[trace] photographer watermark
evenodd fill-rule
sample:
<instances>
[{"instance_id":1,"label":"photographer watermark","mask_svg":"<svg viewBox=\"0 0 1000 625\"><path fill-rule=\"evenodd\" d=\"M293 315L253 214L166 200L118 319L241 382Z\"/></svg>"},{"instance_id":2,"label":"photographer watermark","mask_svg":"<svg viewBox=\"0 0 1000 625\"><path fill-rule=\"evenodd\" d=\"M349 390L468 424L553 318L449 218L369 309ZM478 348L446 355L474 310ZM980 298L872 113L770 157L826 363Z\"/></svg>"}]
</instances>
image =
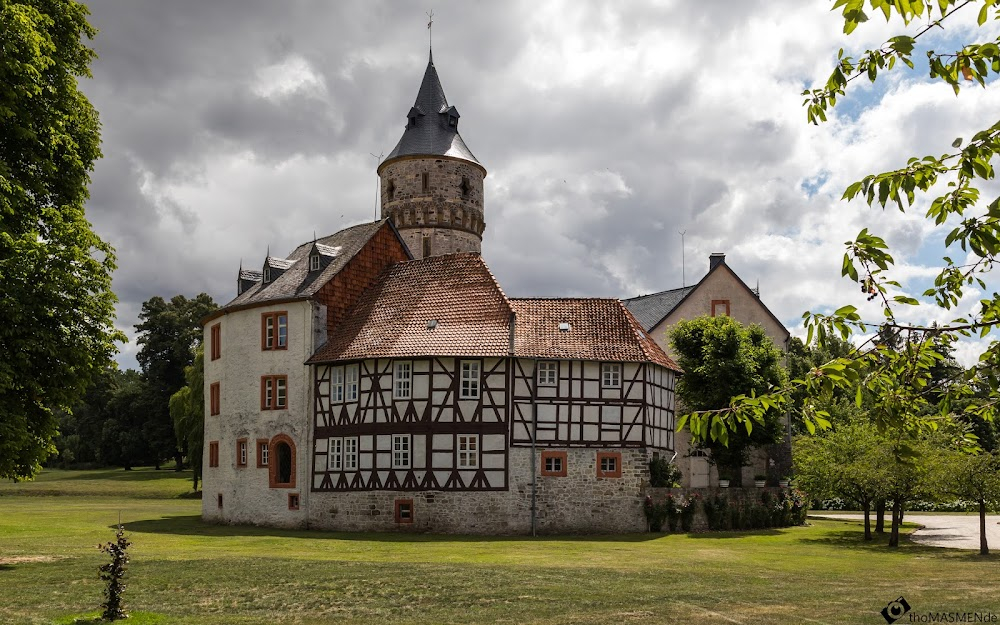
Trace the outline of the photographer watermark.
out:
<instances>
[{"instance_id":1,"label":"photographer watermark","mask_svg":"<svg viewBox=\"0 0 1000 625\"><path fill-rule=\"evenodd\" d=\"M882 609L880 613L889 625L899 622L904 623L1000 623L1000 615L990 612L979 612L957 611L952 612L932 611L923 613L911 611L911 606L904 597L900 596L895 600L891 601Z\"/></svg>"}]
</instances>

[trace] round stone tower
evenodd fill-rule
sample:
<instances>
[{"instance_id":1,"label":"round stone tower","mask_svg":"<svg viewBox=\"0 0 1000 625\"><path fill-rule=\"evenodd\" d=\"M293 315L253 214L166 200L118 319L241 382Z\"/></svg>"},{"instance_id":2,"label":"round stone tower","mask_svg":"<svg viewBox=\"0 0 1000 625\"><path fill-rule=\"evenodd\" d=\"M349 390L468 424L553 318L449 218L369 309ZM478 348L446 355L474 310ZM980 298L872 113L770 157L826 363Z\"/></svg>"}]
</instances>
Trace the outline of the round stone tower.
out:
<instances>
[{"instance_id":1,"label":"round stone tower","mask_svg":"<svg viewBox=\"0 0 1000 625\"><path fill-rule=\"evenodd\" d=\"M458 132L459 113L455 107L448 104L431 55L415 103L407 115L406 128L399 142L378 168L381 192L381 215L390 218L416 259L457 252L473 251L480 252L484 223L483 181L487 172L470 151Z\"/></svg>"}]
</instances>

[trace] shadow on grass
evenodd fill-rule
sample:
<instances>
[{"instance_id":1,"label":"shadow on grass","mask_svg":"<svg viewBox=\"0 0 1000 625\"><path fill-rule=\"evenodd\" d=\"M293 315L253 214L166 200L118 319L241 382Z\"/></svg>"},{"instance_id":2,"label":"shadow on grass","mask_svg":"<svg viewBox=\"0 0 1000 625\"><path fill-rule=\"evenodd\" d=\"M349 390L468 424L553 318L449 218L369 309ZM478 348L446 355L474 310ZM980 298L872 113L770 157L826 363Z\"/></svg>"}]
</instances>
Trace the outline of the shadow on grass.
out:
<instances>
[{"instance_id":1,"label":"shadow on grass","mask_svg":"<svg viewBox=\"0 0 1000 625\"><path fill-rule=\"evenodd\" d=\"M169 478L183 478L191 482L192 478L190 469L178 472L172 469L161 469L145 468L129 470L118 468L109 469L84 471L74 475L64 474L58 479L65 480L105 480L131 482L152 481Z\"/></svg>"},{"instance_id":2,"label":"shadow on grass","mask_svg":"<svg viewBox=\"0 0 1000 625\"><path fill-rule=\"evenodd\" d=\"M611 535L541 535L534 537L523 535L498 536L490 535L469 535L399 532L337 532L318 530L285 529L247 525L227 525L204 522L199 515L179 515L155 519L132 521L124 524L126 532L215 537L271 537L353 541L369 541L390 543L451 542L473 543L502 542L540 542L559 541L640 543L665 537L664 533L642 533ZM117 525L109 525L109 529L115 529Z\"/></svg>"},{"instance_id":3,"label":"shadow on grass","mask_svg":"<svg viewBox=\"0 0 1000 625\"><path fill-rule=\"evenodd\" d=\"M734 530L714 531L698 533L689 533L685 535L689 538L698 539L712 538L711 539L736 539L754 536L774 536L786 534L785 528L769 528L767 529L745 530Z\"/></svg>"}]
</instances>

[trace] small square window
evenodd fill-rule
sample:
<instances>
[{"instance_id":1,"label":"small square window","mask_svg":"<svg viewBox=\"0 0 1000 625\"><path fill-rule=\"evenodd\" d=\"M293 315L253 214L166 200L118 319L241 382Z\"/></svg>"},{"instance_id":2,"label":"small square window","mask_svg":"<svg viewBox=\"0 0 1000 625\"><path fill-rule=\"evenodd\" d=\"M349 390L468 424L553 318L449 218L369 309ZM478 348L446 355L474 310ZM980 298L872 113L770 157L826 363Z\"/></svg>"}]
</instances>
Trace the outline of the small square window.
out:
<instances>
[{"instance_id":1,"label":"small square window","mask_svg":"<svg viewBox=\"0 0 1000 625\"><path fill-rule=\"evenodd\" d=\"M621 365L618 363L602 363L601 367L602 375L602 387L607 388L616 388L621 386Z\"/></svg>"},{"instance_id":2,"label":"small square window","mask_svg":"<svg viewBox=\"0 0 1000 625\"><path fill-rule=\"evenodd\" d=\"M538 362L538 384L541 386L555 386L557 382L558 362Z\"/></svg>"},{"instance_id":3,"label":"small square window","mask_svg":"<svg viewBox=\"0 0 1000 625\"><path fill-rule=\"evenodd\" d=\"M299 510L299 494L288 494L288 510Z\"/></svg>"},{"instance_id":4,"label":"small square window","mask_svg":"<svg viewBox=\"0 0 1000 625\"><path fill-rule=\"evenodd\" d=\"M612 478L620 478L622 474L621 459L621 452L597 452L597 477Z\"/></svg>"},{"instance_id":5,"label":"small square window","mask_svg":"<svg viewBox=\"0 0 1000 625\"><path fill-rule=\"evenodd\" d=\"M548 476L565 477L567 474L567 452L563 451L543 451L541 454L541 470L540 472L542 476Z\"/></svg>"},{"instance_id":6,"label":"small square window","mask_svg":"<svg viewBox=\"0 0 1000 625\"><path fill-rule=\"evenodd\" d=\"M399 500L395 500L395 522L402 524L412 524L414 512L412 499L401 499Z\"/></svg>"},{"instance_id":7,"label":"small square window","mask_svg":"<svg viewBox=\"0 0 1000 625\"><path fill-rule=\"evenodd\" d=\"M730 316L730 300L712 300L711 305L711 317L724 316Z\"/></svg>"}]
</instances>

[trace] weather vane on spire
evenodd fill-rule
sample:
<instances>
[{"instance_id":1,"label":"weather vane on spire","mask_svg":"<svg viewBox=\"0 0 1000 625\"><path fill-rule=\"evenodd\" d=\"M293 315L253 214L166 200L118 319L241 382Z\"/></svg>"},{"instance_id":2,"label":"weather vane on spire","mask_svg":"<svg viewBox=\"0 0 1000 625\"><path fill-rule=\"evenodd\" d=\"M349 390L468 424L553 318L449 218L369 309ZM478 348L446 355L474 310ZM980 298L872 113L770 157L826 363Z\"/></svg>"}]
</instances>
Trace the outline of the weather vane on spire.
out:
<instances>
[{"instance_id":1,"label":"weather vane on spire","mask_svg":"<svg viewBox=\"0 0 1000 625\"><path fill-rule=\"evenodd\" d=\"M432 35L433 13L433 9L428 13L426 13L429 19L427 26L429 38L429 48L432 49Z\"/></svg>"}]
</instances>

